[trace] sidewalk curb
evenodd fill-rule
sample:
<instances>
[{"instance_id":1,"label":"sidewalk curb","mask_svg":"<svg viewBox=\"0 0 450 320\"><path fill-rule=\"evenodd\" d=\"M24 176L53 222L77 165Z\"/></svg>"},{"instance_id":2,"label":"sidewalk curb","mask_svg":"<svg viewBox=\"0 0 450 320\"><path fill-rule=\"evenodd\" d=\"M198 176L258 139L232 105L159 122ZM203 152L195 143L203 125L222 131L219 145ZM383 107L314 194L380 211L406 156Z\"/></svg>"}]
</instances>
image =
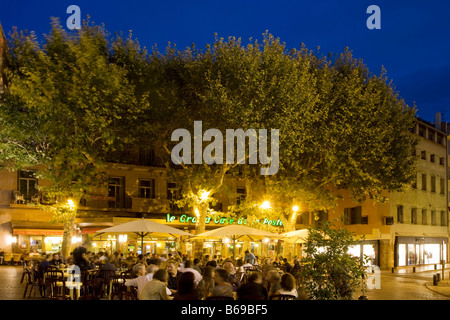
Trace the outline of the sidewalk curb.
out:
<instances>
[{"instance_id":1,"label":"sidewalk curb","mask_svg":"<svg viewBox=\"0 0 450 320\"><path fill-rule=\"evenodd\" d=\"M434 285L430 282L426 282L428 283L425 283L425 287L431 291L435 292L436 293L440 294L447 297L450 297L450 289L447 291L449 291L448 295L447 293L444 293L440 290L435 289L440 287L438 286L432 286Z\"/></svg>"}]
</instances>

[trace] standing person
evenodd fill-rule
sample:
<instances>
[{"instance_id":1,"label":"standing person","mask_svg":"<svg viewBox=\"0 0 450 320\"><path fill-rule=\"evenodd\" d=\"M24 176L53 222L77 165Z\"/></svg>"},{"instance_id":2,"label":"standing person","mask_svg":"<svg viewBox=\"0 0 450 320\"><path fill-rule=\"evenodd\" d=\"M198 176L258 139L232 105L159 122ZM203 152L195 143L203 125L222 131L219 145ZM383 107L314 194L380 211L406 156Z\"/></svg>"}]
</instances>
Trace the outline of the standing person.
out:
<instances>
[{"instance_id":1,"label":"standing person","mask_svg":"<svg viewBox=\"0 0 450 320\"><path fill-rule=\"evenodd\" d=\"M158 269L153 275L153 279L144 286L139 297L139 300L170 300L166 292L166 287L168 279L168 274L166 270L162 269Z\"/></svg>"},{"instance_id":2,"label":"standing person","mask_svg":"<svg viewBox=\"0 0 450 320\"><path fill-rule=\"evenodd\" d=\"M0 248L0 265L3 265L4 261L4 252L2 248Z\"/></svg>"},{"instance_id":3,"label":"standing person","mask_svg":"<svg viewBox=\"0 0 450 320\"><path fill-rule=\"evenodd\" d=\"M247 250L245 251L244 264L250 263L248 264L254 265L256 261L256 259L254 255Z\"/></svg>"},{"instance_id":4,"label":"standing person","mask_svg":"<svg viewBox=\"0 0 450 320\"><path fill-rule=\"evenodd\" d=\"M87 254L86 256L87 251L85 247L80 246L76 248L75 248L73 252L74 263L80 268L80 271L85 271L89 270L89 267L90 263L87 258Z\"/></svg>"},{"instance_id":5,"label":"standing person","mask_svg":"<svg viewBox=\"0 0 450 320\"><path fill-rule=\"evenodd\" d=\"M174 260L168 260L167 262L166 269L168 273L168 282L167 286L173 294L175 294L177 290L177 285L180 277L182 273L178 270L178 265L176 261Z\"/></svg>"}]
</instances>

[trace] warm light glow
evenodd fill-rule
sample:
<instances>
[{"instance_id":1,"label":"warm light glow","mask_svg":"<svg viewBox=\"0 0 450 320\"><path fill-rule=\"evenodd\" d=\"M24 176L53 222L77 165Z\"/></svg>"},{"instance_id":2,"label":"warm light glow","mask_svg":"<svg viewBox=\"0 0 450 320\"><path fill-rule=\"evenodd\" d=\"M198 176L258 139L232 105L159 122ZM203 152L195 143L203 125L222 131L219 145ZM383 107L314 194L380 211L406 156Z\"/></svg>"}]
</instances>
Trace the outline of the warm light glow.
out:
<instances>
[{"instance_id":1,"label":"warm light glow","mask_svg":"<svg viewBox=\"0 0 450 320\"><path fill-rule=\"evenodd\" d=\"M73 210L75 207L75 205L72 199L68 199L67 202L71 210Z\"/></svg>"},{"instance_id":2,"label":"warm light glow","mask_svg":"<svg viewBox=\"0 0 450 320\"><path fill-rule=\"evenodd\" d=\"M119 235L119 242L120 242L122 243L127 241L127 235L125 234L123 235Z\"/></svg>"},{"instance_id":3,"label":"warm light glow","mask_svg":"<svg viewBox=\"0 0 450 320\"><path fill-rule=\"evenodd\" d=\"M225 243L229 243L230 241L230 239L228 238L224 238L223 241Z\"/></svg>"},{"instance_id":4,"label":"warm light glow","mask_svg":"<svg viewBox=\"0 0 450 320\"><path fill-rule=\"evenodd\" d=\"M270 202L268 201L264 201L262 205L261 206L262 209L267 209L271 208Z\"/></svg>"},{"instance_id":5,"label":"warm light glow","mask_svg":"<svg viewBox=\"0 0 450 320\"><path fill-rule=\"evenodd\" d=\"M5 238L7 238L6 241L7 244L10 245L13 243L17 243L17 237L13 236L9 236L9 235Z\"/></svg>"},{"instance_id":6,"label":"warm light glow","mask_svg":"<svg viewBox=\"0 0 450 320\"><path fill-rule=\"evenodd\" d=\"M199 211L196 207L195 210L194 210L197 217L199 217L200 216Z\"/></svg>"},{"instance_id":7,"label":"warm light glow","mask_svg":"<svg viewBox=\"0 0 450 320\"><path fill-rule=\"evenodd\" d=\"M206 191L207 190L202 190L201 193L201 201L206 201L208 199L210 192Z\"/></svg>"},{"instance_id":8,"label":"warm light glow","mask_svg":"<svg viewBox=\"0 0 450 320\"><path fill-rule=\"evenodd\" d=\"M299 208L297 205L294 205L292 208L293 211L296 212L300 209Z\"/></svg>"},{"instance_id":9,"label":"warm light glow","mask_svg":"<svg viewBox=\"0 0 450 320\"><path fill-rule=\"evenodd\" d=\"M73 236L72 239L72 243L81 243L82 239L81 237Z\"/></svg>"},{"instance_id":10,"label":"warm light glow","mask_svg":"<svg viewBox=\"0 0 450 320\"><path fill-rule=\"evenodd\" d=\"M264 241L266 243L268 243L270 241L269 238L265 238Z\"/></svg>"}]
</instances>

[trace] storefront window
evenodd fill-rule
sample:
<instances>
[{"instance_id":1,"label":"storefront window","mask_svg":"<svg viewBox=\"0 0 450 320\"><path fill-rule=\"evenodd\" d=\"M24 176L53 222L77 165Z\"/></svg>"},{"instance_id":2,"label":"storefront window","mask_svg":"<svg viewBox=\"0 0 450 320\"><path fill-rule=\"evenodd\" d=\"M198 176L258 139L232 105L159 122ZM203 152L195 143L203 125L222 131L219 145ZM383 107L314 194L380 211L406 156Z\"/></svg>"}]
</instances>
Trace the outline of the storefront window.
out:
<instances>
[{"instance_id":1,"label":"storefront window","mask_svg":"<svg viewBox=\"0 0 450 320\"><path fill-rule=\"evenodd\" d=\"M358 245L350 246L348 249L348 253L352 256L360 258L362 263L366 266L376 265L376 252L375 245L373 244L365 244L363 245ZM362 250L362 256L361 253L361 248Z\"/></svg>"},{"instance_id":2,"label":"storefront window","mask_svg":"<svg viewBox=\"0 0 450 320\"><path fill-rule=\"evenodd\" d=\"M408 244L407 251L408 249L408 265L415 265L416 263L416 258L415 245L413 244Z\"/></svg>"},{"instance_id":3,"label":"storefront window","mask_svg":"<svg viewBox=\"0 0 450 320\"><path fill-rule=\"evenodd\" d=\"M400 266L405 266L406 264L406 244L399 244L398 249L398 255L399 259L398 264Z\"/></svg>"},{"instance_id":4,"label":"storefront window","mask_svg":"<svg viewBox=\"0 0 450 320\"><path fill-rule=\"evenodd\" d=\"M44 251L47 253L54 253L59 252L61 251L62 243L62 237L60 236L56 236L52 237L48 236L44 238Z\"/></svg>"},{"instance_id":5,"label":"storefront window","mask_svg":"<svg viewBox=\"0 0 450 320\"><path fill-rule=\"evenodd\" d=\"M425 264L429 264L440 263L440 245L438 244L425 244L424 247L424 258Z\"/></svg>"},{"instance_id":6,"label":"storefront window","mask_svg":"<svg viewBox=\"0 0 450 320\"><path fill-rule=\"evenodd\" d=\"M366 259L365 260L364 265L369 266L375 265L376 263L376 254L374 245L370 244L365 244L367 245L363 245L363 254Z\"/></svg>"}]
</instances>

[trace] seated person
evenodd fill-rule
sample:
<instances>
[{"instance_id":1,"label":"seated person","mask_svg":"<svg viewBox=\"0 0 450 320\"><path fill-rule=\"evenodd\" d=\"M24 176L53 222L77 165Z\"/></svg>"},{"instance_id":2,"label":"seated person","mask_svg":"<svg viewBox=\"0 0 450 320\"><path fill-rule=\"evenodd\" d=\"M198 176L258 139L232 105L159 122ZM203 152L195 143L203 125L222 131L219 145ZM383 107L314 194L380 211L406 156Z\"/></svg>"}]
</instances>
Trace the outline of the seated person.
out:
<instances>
[{"instance_id":1,"label":"seated person","mask_svg":"<svg viewBox=\"0 0 450 320\"><path fill-rule=\"evenodd\" d=\"M175 294L177 290L177 285L180 277L182 273L178 270L178 263L174 260L168 260L167 262L166 269L168 273L168 281L167 286L172 293L173 294Z\"/></svg>"},{"instance_id":2,"label":"seated person","mask_svg":"<svg viewBox=\"0 0 450 320\"><path fill-rule=\"evenodd\" d=\"M228 273L226 270L222 269L216 269L215 272L214 277L215 285L213 290L212 291L211 296L226 296L233 297L233 286L227 281L228 279Z\"/></svg>"},{"instance_id":3,"label":"seated person","mask_svg":"<svg viewBox=\"0 0 450 320\"><path fill-rule=\"evenodd\" d=\"M268 300L268 293L266 289L262 284L263 283L262 276L261 272L253 272L248 276L247 283L240 286L237 290L237 300Z\"/></svg>"}]
</instances>

